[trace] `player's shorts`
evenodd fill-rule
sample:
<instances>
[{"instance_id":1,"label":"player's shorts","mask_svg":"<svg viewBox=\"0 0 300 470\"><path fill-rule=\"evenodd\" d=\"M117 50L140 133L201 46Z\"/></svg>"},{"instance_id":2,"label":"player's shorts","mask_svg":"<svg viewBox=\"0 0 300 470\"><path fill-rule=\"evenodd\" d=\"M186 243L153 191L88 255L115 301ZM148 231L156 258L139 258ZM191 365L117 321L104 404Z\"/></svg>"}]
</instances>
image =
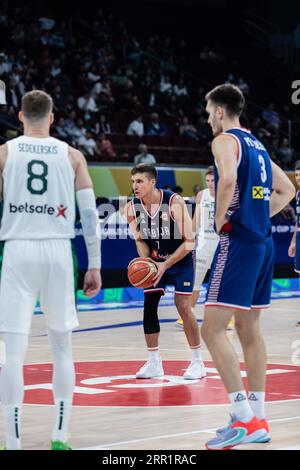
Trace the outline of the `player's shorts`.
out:
<instances>
[{"instance_id":1,"label":"player's shorts","mask_svg":"<svg viewBox=\"0 0 300 470\"><path fill-rule=\"evenodd\" d=\"M0 287L0 332L6 332L28 334L30 330L32 317L38 296L40 297L41 309L45 315L48 328L59 331L69 331L78 326L78 322L75 301L73 266L71 244L70 240L58 239L54 240L11 240L5 242Z\"/></svg>"},{"instance_id":2,"label":"player's shorts","mask_svg":"<svg viewBox=\"0 0 300 470\"><path fill-rule=\"evenodd\" d=\"M299 273L300 275L300 231L298 231L296 237L296 243L295 260L295 272Z\"/></svg>"},{"instance_id":3,"label":"player's shorts","mask_svg":"<svg viewBox=\"0 0 300 470\"><path fill-rule=\"evenodd\" d=\"M192 294L193 290L194 280L194 260L192 254L189 254L182 260L169 268L163 275L161 279L156 287L149 288L144 290L144 293L154 292L161 291L164 296L166 285L175 285L175 294L180 295L184 295L188 296Z\"/></svg>"},{"instance_id":4,"label":"player's shorts","mask_svg":"<svg viewBox=\"0 0 300 470\"><path fill-rule=\"evenodd\" d=\"M196 252L195 273L195 277L193 291L199 291L204 280L205 276L207 272L210 268L214 257L215 252L219 242L219 239L209 239L199 238L197 247Z\"/></svg>"},{"instance_id":5,"label":"player's shorts","mask_svg":"<svg viewBox=\"0 0 300 470\"><path fill-rule=\"evenodd\" d=\"M212 268L210 278L206 301L206 306L216 306L241 309L244 310L266 308L270 305L274 260L274 247L272 237L259 241L253 241L242 236L237 232L233 231L229 233L222 233L220 236L220 243L217 249Z\"/></svg>"}]
</instances>

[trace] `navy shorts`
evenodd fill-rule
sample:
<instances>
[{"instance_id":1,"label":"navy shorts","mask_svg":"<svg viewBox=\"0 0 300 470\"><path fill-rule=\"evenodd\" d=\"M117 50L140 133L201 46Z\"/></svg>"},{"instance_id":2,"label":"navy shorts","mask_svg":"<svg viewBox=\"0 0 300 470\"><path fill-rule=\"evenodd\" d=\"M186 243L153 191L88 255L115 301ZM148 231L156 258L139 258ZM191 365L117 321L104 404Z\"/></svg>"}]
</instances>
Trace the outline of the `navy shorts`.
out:
<instances>
[{"instance_id":1,"label":"navy shorts","mask_svg":"<svg viewBox=\"0 0 300 470\"><path fill-rule=\"evenodd\" d=\"M193 291L194 279L194 262L192 254L188 254L187 257L181 260L166 271L163 275L161 279L156 287L149 288L144 290L144 293L154 292L158 291L162 291L164 296L166 285L175 285L175 294L180 295L191 295Z\"/></svg>"},{"instance_id":2,"label":"navy shorts","mask_svg":"<svg viewBox=\"0 0 300 470\"><path fill-rule=\"evenodd\" d=\"M296 244L295 261L295 272L299 273L300 275L300 231L298 231L296 237Z\"/></svg>"},{"instance_id":3,"label":"navy shorts","mask_svg":"<svg viewBox=\"0 0 300 470\"><path fill-rule=\"evenodd\" d=\"M220 236L220 243L215 255L210 278L206 301L206 306L216 306L240 309L245 310L266 308L270 305L274 260L274 248L272 236L264 240L254 241L246 238L235 230L229 233L222 233Z\"/></svg>"}]
</instances>

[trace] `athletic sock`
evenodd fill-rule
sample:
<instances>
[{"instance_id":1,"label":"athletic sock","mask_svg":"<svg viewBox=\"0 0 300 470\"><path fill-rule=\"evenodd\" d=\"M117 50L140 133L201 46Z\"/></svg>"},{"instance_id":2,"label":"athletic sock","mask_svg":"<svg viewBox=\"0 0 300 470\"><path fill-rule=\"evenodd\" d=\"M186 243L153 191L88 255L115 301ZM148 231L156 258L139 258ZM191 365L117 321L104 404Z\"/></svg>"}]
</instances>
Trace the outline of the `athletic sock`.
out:
<instances>
[{"instance_id":1,"label":"athletic sock","mask_svg":"<svg viewBox=\"0 0 300 470\"><path fill-rule=\"evenodd\" d=\"M202 360L201 350L201 346L199 345L200 346L191 347L192 358L192 362L196 361L197 360Z\"/></svg>"},{"instance_id":2,"label":"athletic sock","mask_svg":"<svg viewBox=\"0 0 300 470\"><path fill-rule=\"evenodd\" d=\"M20 425L21 405L2 405L5 428L6 436L6 450L21 450L20 431Z\"/></svg>"},{"instance_id":3,"label":"athletic sock","mask_svg":"<svg viewBox=\"0 0 300 470\"><path fill-rule=\"evenodd\" d=\"M235 415L239 421L246 422L250 421L253 417L254 415L251 408L247 398L247 395L245 390L241 390L241 391L234 392L229 394L229 398L232 405L232 410Z\"/></svg>"},{"instance_id":4,"label":"athletic sock","mask_svg":"<svg viewBox=\"0 0 300 470\"><path fill-rule=\"evenodd\" d=\"M159 356L159 348L148 348L148 360L151 361L159 361L160 357Z\"/></svg>"},{"instance_id":5,"label":"athletic sock","mask_svg":"<svg viewBox=\"0 0 300 470\"><path fill-rule=\"evenodd\" d=\"M55 399L56 411L56 418L55 423L52 434L52 440L55 441L67 442L68 438L68 429L70 414L72 407L72 401L63 399Z\"/></svg>"},{"instance_id":6,"label":"athletic sock","mask_svg":"<svg viewBox=\"0 0 300 470\"><path fill-rule=\"evenodd\" d=\"M265 392L249 391L248 396L249 403L252 410L255 416L259 419L265 419Z\"/></svg>"}]
</instances>

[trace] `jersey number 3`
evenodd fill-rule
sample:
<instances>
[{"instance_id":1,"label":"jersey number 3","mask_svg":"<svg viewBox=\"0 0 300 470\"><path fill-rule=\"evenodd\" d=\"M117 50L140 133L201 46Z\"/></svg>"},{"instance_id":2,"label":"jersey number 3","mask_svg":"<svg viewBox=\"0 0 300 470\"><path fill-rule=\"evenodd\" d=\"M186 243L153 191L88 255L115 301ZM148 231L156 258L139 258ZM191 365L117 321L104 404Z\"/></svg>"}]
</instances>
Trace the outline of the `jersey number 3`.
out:
<instances>
[{"instance_id":1,"label":"jersey number 3","mask_svg":"<svg viewBox=\"0 0 300 470\"><path fill-rule=\"evenodd\" d=\"M261 169L261 179L264 184L267 180L267 174L266 170L265 161L262 155L258 155L259 165L260 163Z\"/></svg>"},{"instance_id":2,"label":"jersey number 3","mask_svg":"<svg viewBox=\"0 0 300 470\"><path fill-rule=\"evenodd\" d=\"M27 166L27 172L28 176L27 181L27 187L28 191L32 194L40 195L44 194L47 190L48 184L47 178L48 172L48 165L44 161L38 160L31 160Z\"/></svg>"}]
</instances>

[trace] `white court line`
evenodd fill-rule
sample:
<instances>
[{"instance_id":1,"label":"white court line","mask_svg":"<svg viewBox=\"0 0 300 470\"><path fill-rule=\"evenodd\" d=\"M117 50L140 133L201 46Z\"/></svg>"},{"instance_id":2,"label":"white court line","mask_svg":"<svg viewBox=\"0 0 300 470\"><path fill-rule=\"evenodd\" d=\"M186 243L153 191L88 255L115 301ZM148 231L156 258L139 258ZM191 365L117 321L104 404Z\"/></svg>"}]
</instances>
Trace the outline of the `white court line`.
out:
<instances>
[{"instance_id":1,"label":"white court line","mask_svg":"<svg viewBox=\"0 0 300 470\"><path fill-rule=\"evenodd\" d=\"M300 450L300 446L288 446L290 447L286 447L277 449L278 450Z\"/></svg>"},{"instance_id":2,"label":"white court line","mask_svg":"<svg viewBox=\"0 0 300 470\"><path fill-rule=\"evenodd\" d=\"M138 443L156 440L165 439L176 437L179 437L203 433L214 433L217 428L208 428L210 429L205 429L181 433L154 436L145 438L117 442L106 444L102 446L96 446L77 449L80 450L96 450L105 449L121 445L125 445L129 444ZM292 421L296 420L300 420L300 416L294 416L294 417L278 419L269 420L268 423L283 422Z\"/></svg>"}]
</instances>

